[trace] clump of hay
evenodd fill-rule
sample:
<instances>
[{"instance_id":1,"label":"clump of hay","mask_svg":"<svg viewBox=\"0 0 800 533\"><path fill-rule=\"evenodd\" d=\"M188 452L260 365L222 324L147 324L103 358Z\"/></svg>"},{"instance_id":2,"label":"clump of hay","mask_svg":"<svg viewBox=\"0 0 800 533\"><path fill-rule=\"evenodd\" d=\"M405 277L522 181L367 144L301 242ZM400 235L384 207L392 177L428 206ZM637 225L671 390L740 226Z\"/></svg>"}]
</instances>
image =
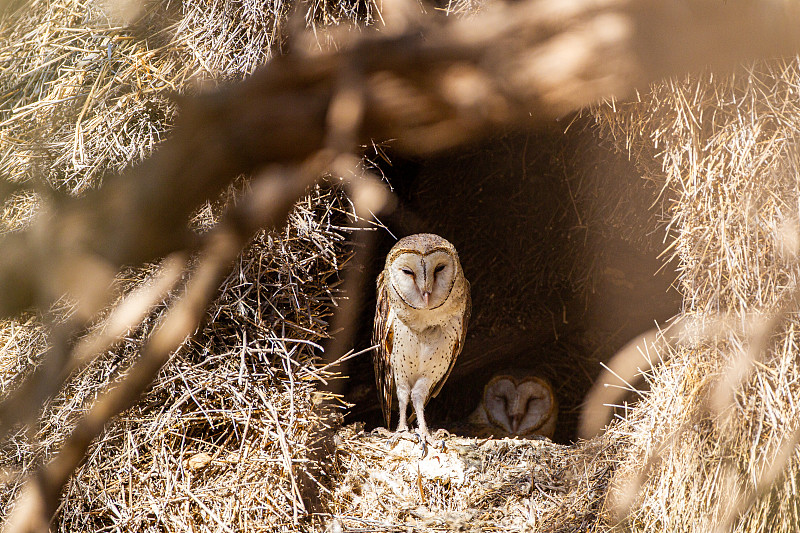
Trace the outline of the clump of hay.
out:
<instances>
[{"instance_id":1,"label":"clump of hay","mask_svg":"<svg viewBox=\"0 0 800 533\"><path fill-rule=\"evenodd\" d=\"M336 378L336 367L322 367L319 345L327 336L328 318L338 296L339 271L350 254L346 241L352 206L338 186L317 187L296 207L285 230L261 232L241 256L194 343L182 347L138 404L110 425L65 490L63 504L52 527L57 531L94 531L105 528L138 529L315 530L314 501L331 483L325 476L327 431L339 416L319 386ZM24 229L45 196L64 193L77 194L148 155L168 131L175 112L172 94L193 90L196 81L241 79L273 54L285 38L283 30L291 5L278 2L147 3L133 27L113 19L120 14L106 4L72 0L58 3L34 1L2 14L0 25L0 64L5 74L0 81L0 170L6 180L26 188L5 202L2 232ZM0 516L7 516L24 479L51 456L100 391L117 380L159 318L160 310L127 336L119 346L73 376L68 386L46 405L38 426L8 436L2 443ZM0 331L3 396L38 364L47 342L43 321L35 317L4 323ZM347 16L371 17L372 4L310 4L307 18L313 23L342 23ZM120 293L149 276L149 267L124 273L118 283ZM191 223L200 232L213 225L220 206L208 206Z\"/></svg>"},{"instance_id":2,"label":"clump of hay","mask_svg":"<svg viewBox=\"0 0 800 533\"><path fill-rule=\"evenodd\" d=\"M148 154L164 133L174 113L174 106L164 95L167 90L177 91L194 72L195 66L176 44L137 39L121 25L112 23L96 2L32 2L4 15L0 33L0 63L5 74L0 82L3 98L0 114L0 170L5 178L14 182L44 180L63 191L77 193L96 183L104 173L118 171ZM167 14L150 12L152 23Z\"/></svg>"},{"instance_id":3,"label":"clump of hay","mask_svg":"<svg viewBox=\"0 0 800 533\"><path fill-rule=\"evenodd\" d=\"M0 323L0 395L4 395L10 388L14 380L29 366L36 363L30 359L45 349L46 345L46 335L40 321L31 315L17 320L8 320Z\"/></svg>"},{"instance_id":4,"label":"clump of hay","mask_svg":"<svg viewBox=\"0 0 800 533\"><path fill-rule=\"evenodd\" d=\"M120 1L96 2L81 0L54 2L35 0L2 14L0 25L0 149L0 173L13 183L43 179L60 190L75 194L95 185L107 172L117 172L148 155L167 132L176 112L173 96L212 83L243 78L278 52L288 35L285 29L293 4L281 2L226 1L173 3L164 1L146 1L130 20L119 20L116 15ZM339 2L312 2L293 15L313 27L372 21L377 10L371 2L356 0Z\"/></svg>"},{"instance_id":5,"label":"clump of hay","mask_svg":"<svg viewBox=\"0 0 800 533\"><path fill-rule=\"evenodd\" d=\"M799 200L797 142L800 137L800 108L796 96L800 73L797 60L760 63L728 77L705 75L655 86L636 103L598 110L597 117L606 135L631 154L648 176L662 181L669 208L671 248L679 262L679 287L683 295L686 315L705 325L706 332L662 355L666 361L648 375L651 391L626 420L611 430L628 448L617 478L621 497L633 502L630 525L642 531L712 531L733 525L736 531L795 531L800 524L795 483L799 466L796 446L800 397L795 293L798 284L797 227ZM764 317L778 316L771 326ZM785 465L784 474L771 483Z\"/></svg>"},{"instance_id":6,"label":"clump of hay","mask_svg":"<svg viewBox=\"0 0 800 533\"><path fill-rule=\"evenodd\" d=\"M327 338L328 319L336 301L340 270L351 254L346 242L353 207L338 185L316 187L296 207L285 230L262 231L246 249L209 310L206 325L193 342L180 349L139 403L107 428L65 490L64 501L51 527L61 531L93 531L109 528L156 530L319 530L321 518L313 518L319 498L332 484L326 473L331 426L338 424L336 402L320 389L336 377L337 366L323 366L319 344ZM3 14L0 23L0 64L4 70L0 116L0 171L7 180L24 188L4 204L2 232L23 229L49 195L80 193L150 154L168 132L176 111L173 94L196 90L200 83L241 79L280 48L292 5L273 2L148 3L132 27L113 19L119 14L105 4L73 0L59 3L33 2ZM0 444L0 516L7 517L25 478L52 455L100 391L118 380L171 299L119 345L73 377L67 387L46 405L39 424L30 431L11 434ZM13 393L14 385L38 364L47 342L47 332L38 317L5 323L0 330L2 395ZM310 24L344 24L346 16L371 18L372 4L310 3L307 14ZM199 211L190 225L200 233L212 227L231 194ZM149 276L152 266L123 272L116 287L121 294Z\"/></svg>"}]
</instances>

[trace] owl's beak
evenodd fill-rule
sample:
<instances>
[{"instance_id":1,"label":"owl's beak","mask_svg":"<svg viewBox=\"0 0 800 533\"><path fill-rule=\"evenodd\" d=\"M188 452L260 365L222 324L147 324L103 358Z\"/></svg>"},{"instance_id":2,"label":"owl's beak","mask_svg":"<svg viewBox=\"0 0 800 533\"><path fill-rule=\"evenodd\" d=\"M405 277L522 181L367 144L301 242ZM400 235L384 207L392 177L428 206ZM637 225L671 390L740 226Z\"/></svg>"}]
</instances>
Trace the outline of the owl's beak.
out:
<instances>
[{"instance_id":1,"label":"owl's beak","mask_svg":"<svg viewBox=\"0 0 800 533\"><path fill-rule=\"evenodd\" d=\"M519 426L521 421L522 415L518 414L516 414L511 417L511 425L512 433L517 433Z\"/></svg>"},{"instance_id":2,"label":"owl's beak","mask_svg":"<svg viewBox=\"0 0 800 533\"><path fill-rule=\"evenodd\" d=\"M429 304L429 300L430 292L428 291L423 291L422 294L422 298L426 308Z\"/></svg>"}]
</instances>

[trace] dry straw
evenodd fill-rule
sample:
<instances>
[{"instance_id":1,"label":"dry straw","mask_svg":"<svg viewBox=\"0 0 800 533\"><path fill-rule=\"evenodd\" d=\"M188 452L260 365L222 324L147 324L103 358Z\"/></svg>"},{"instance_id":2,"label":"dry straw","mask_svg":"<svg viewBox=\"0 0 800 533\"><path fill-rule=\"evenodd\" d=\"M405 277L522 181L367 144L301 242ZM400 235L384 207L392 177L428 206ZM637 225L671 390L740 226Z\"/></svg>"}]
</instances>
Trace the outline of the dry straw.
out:
<instances>
[{"instance_id":1,"label":"dry straw","mask_svg":"<svg viewBox=\"0 0 800 533\"><path fill-rule=\"evenodd\" d=\"M415 447L400 447L394 455L381 449L384 439L360 435L351 427L334 434L340 415L319 386L336 378L336 367L322 366L319 345L328 336L329 317L338 297L339 271L350 254L346 241L353 208L340 189L330 185L313 190L296 208L286 229L261 232L244 252L208 313L206 324L195 341L182 347L138 404L112 423L91 447L87 459L67 486L52 528L59 531L296 531L338 527L390 531L409 519L415 529L463 527L472 516L481 527L544 527L580 531L595 524L611 468L607 442L592 443L585 453L547 443L450 441L464 477L462 485L432 481L418 493L403 491L392 496L390 513L370 504L385 490L370 495L361 476L401 459L409 468L417 464ZM0 107L0 168L9 181L26 187L5 206L4 231L23 229L42 199L96 187L105 173L117 171L145 157L166 134L175 111L171 98L206 81L217 82L244 77L285 43L285 27L293 20L288 5L276 3L148 3L142 18L132 29L115 22L97 4L73 0L58 3L32 2L19 11L4 13L0 37L2 103ZM168 296L159 308L117 346L75 374L68 385L45 407L39 424L30 431L19 431L0 443L0 516L7 516L26 476L54 453L79 418L103 388L117 381L171 300ZM3 394L39 363L49 327L36 317L3 325ZM314 3L302 14L324 47L326 27L371 20L374 12L371 3ZM198 233L209 229L231 195L199 211L191 225ZM122 273L116 285L120 295L148 278L154 269L147 267Z\"/></svg>"},{"instance_id":2,"label":"dry straw","mask_svg":"<svg viewBox=\"0 0 800 533\"><path fill-rule=\"evenodd\" d=\"M627 420L613 428L612 434L629 445L616 480L617 496L633 506L627 523L638 531L796 531L799 525L796 482L797 474L798 387L797 258L797 223L800 205L797 145L800 121L797 93L800 82L797 60L762 62L724 78L707 74L657 85L637 103L599 109L596 116L605 134L630 153L646 175L662 180L669 205L668 222L672 237L670 252L679 260L678 280L687 316L714 327L662 356L669 360L650 374L650 392Z\"/></svg>"},{"instance_id":3,"label":"dry straw","mask_svg":"<svg viewBox=\"0 0 800 533\"><path fill-rule=\"evenodd\" d=\"M335 377L336 367L322 368L319 345L327 336L327 321L338 296L339 270L350 254L346 244L352 206L336 185L316 188L297 206L286 229L261 232L242 255L209 312L207 323L195 342L182 348L138 405L115 422L92 447L88 458L67 488L52 529L63 531L133 530L238 530L261 531L318 529L321 519L307 519L310 502L330 484L321 468L328 456L315 451L326 442L326 427L337 420L316 388ZM112 21L96 2L32 2L3 16L0 34L0 94L0 167L6 179L27 187L4 206L4 231L22 229L36 211L37 197L80 192L97 185L106 172L115 172L145 157L166 134L175 110L171 98L196 86L193 81L239 79L269 58L283 37L277 27L286 19L286 6L251 4L246 9L222 3L171 5L167 1L146 4L142 19L130 29ZM161 315L159 311L127 335L120 345L77 373L66 388L46 406L38 427L12 435L2 443L0 516L7 516L25 476L50 457L100 390L117 380ZM39 362L48 329L35 317L2 325L2 391L4 395ZM192 224L198 232L212 226L226 198L201 210ZM121 274L118 284L120 294L149 276L150 267Z\"/></svg>"},{"instance_id":4,"label":"dry straw","mask_svg":"<svg viewBox=\"0 0 800 533\"><path fill-rule=\"evenodd\" d=\"M385 436L365 434L353 426L338 433L337 471L341 481L329 497L329 516L332 527L344 531L509 531L574 532L595 530L601 509L610 472L613 468L613 447L607 439L599 438L578 448L553 444L548 441L528 441L516 439L472 439L452 437L445 440L444 450L433 449L421 460L419 445L411 439L402 441L392 449L387 449Z\"/></svg>"},{"instance_id":5,"label":"dry straw","mask_svg":"<svg viewBox=\"0 0 800 533\"><path fill-rule=\"evenodd\" d=\"M296 207L288 227L280 232L262 232L241 257L208 315L208 322L194 342L182 347L138 405L115 422L90 449L89 457L67 488L54 528L63 531L93 531L106 529L179 530L198 528L266 531L298 529L307 512L306 493L317 494L329 484L319 465L328 458L316 459L316 448L325 444L326 428L335 422L337 414L321 408L325 395L315 390L321 382L335 379L334 368L321 369L319 344L326 336L326 325L336 294L340 262L347 257L345 230L341 227L351 206L336 188L318 189ZM120 369L136 353L141 340L159 318L155 316L127 336L122 345L79 373L61 394L48 405L34 434L20 432L3 444L3 467L9 476L3 481L3 507L8 509L23 474L53 452L99 389L118 378ZM9 337L16 342L14 355L36 357L27 351L36 340L15 332L10 324ZM120 280L121 285L130 285L133 279ZM41 338L34 346L41 350Z\"/></svg>"}]
</instances>

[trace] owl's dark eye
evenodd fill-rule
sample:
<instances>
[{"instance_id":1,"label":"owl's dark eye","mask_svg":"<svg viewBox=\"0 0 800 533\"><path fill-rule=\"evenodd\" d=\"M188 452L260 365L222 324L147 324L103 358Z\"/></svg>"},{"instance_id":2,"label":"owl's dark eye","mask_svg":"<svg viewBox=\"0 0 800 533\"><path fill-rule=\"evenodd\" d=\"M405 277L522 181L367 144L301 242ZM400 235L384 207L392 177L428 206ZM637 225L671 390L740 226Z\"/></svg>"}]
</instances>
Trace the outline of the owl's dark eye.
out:
<instances>
[{"instance_id":1,"label":"owl's dark eye","mask_svg":"<svg viewBox=\"0 0 800 533\"><path fill-rule=\"evenodd\" d=\"M434 270L434 274L438 274L440 272L444 270L445 266L444 264L439 264L441 265L436 266Z\"/></svg>"},{"instance_id":2,"label":"owl's dark eye","mask_svg":"<svg viewBox=\"0 0 800 533\"><path fill-rule=\"evenodd\" d=\"M402 268L401 271L405 274L410 276L414 276L414 272L411 270L407 268Z\"/></svg>"}]
</instances>

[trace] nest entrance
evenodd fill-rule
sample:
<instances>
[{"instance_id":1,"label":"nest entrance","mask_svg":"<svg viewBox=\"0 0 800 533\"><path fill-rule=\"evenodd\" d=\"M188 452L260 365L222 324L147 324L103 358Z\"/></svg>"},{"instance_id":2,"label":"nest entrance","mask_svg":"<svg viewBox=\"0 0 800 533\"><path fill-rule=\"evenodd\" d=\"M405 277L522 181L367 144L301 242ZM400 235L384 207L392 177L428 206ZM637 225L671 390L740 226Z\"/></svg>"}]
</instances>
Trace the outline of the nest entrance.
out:
<instances>
[{"instance_id":1,"label":"nest entrance","mask_svg":"<svg viewBox=\"0 0 800 533\"><path fill-rule=\"evenodd\" d=\"M537 131L511 132L478 145L423 160L375 159L400 200L400 208L384 222L396 237L418 232L439 233L455 244L472 287L473 309L466 346L440 396L429 403L430 425L438 428L467 417L479 401L483 386L494 372L510 368L531 368L552 380L561 408L555 441L566 443L574 440L580 403L601 368L599 364L632 338L679 312L680 296L672 287L676 269L658 256L664 248L664 230L659 218L659 185L642 179L626 157L598 141L587 119L579 118L565 131L564 122ZM377 406L371 358L367 355L351 365L347 399L354 404L350 419L365 422L368 428L384 424ZM359 347L369 347L375 299L371 285L363 308ZM371 267L370 279L376 278L395 239L386 232Z\"/></svg>"}]
</instances>

